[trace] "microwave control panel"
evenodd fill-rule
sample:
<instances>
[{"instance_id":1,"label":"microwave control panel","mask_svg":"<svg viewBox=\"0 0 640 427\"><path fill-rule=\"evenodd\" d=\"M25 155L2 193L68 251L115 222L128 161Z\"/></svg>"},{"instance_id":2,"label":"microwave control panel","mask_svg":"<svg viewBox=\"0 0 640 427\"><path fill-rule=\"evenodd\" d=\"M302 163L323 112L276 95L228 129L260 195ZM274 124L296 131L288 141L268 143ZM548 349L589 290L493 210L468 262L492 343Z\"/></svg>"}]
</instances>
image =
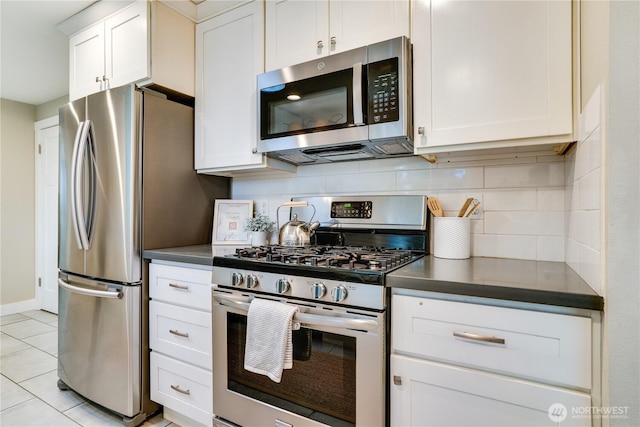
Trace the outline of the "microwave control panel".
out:
<instances>
[{"instance_id":1,"label":"microwave control panel","mask_svg":"<svg viewBox=\"0 0 640 427\"><path fill-rule=\"evenodd\" d=\"M391 122L399 120L399 81L398 76L399 72L398 61L397 57L367 64L368 78L368 123L373 124Z\"/></svg>"},{"instance_id":2,"label":"microwave control panel","mask_svg":"<svg viewBox=\"0 0 640 427\"><path fill-rule=\"evenodd\" d=\"M372 215L372 201L352 201L350 202L331 202L331 218L357 218L370 219Z\"/></svg>"}]
</instances>

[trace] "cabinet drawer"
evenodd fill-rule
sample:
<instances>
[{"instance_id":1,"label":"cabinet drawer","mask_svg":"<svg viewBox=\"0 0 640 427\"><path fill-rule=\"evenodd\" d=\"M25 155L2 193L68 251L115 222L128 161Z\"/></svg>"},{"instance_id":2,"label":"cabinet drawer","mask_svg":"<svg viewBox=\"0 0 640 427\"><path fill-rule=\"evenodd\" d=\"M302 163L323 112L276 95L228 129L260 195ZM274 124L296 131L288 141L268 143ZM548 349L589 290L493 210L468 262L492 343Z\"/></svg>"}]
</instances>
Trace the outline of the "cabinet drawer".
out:
<instances>
[{"instance_id":1,"label":"cabinet drawer","mask_svg":"<svg viewBox=\"0 0 640 427\"><path fill-rule=\"evenodd\" d=\"M151 263L149 266L149 294L152 299L162 300L170 303L183 305L209 311L211 310L211 269L205 270L185 268Z\"/></svg>"},{"instance_id":2,"label":"cabinet drawer","mask_svg":"<svg viewBox=\"0 0 640 427\"><path fill-rule=\"evenodd\" d=\"M212 417L212 376L211 372L165 356L152 351L150 357L150 396L152 400L176 411L205 425L211 425Z\"/></svg>"},{"instance_id":3,"label":"cabinet drawer","mask_svg":"<svg viewBox=\"0 0 640 427\"><path fill-rule=\"evenodd\" d=\"M445 301L399 295L394 295L392 301L392 345L393 351L422 357L560 385L591 389L591 355L592 349L591 318L465 303Z\"/></svg>"},{"instance_id":4,"label":"cabinet drawer","mask_svg":"<svg viewBox=\"0 0 640 427\"><path fill-rule=\"evenodd\" d=\"M591 427L591 417L572 416L573 410L583 410L591 407L591 398L589 394L507 377L495 374L397 355L391 355L390 413L392 426L484 426L489 427L506 426L549 426L553 425ZM566 419L558 424L551 421L548 412L554 404L565 410Z\"/></svg>"},{"instance_id":5,"label":"cabinet drawer","mask_svg":"<svg viewBox=\"0 0 640 427\"><path fill-rule=\"evenodd\" d=\"M212 346L211 325L211 313L171 305L156 301L151 301L149 305L149 344L152 349L187 362L195 364L210 371L212 364L211 350Z\"/></svg>"}]
</instances>

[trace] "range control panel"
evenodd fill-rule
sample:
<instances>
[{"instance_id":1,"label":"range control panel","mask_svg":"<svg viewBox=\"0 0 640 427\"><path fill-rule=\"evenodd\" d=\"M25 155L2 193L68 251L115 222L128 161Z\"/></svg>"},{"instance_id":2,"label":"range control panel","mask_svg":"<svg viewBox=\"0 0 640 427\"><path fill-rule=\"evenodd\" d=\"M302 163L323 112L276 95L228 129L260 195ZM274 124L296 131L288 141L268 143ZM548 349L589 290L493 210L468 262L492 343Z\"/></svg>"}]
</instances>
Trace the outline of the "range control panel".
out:
<instances>
[{"instance_id":1,"label":"range control panel","mask_svg":"<svg viewBox=\"0 0 640 427\"><path fill-rule=\"evenodd\" d=\"M335 201L331 203L331 218L355 218L370 219L372 216L372 209L373 203L370 201L341 201L337 202Z\"/></svg>"}]
</instances>

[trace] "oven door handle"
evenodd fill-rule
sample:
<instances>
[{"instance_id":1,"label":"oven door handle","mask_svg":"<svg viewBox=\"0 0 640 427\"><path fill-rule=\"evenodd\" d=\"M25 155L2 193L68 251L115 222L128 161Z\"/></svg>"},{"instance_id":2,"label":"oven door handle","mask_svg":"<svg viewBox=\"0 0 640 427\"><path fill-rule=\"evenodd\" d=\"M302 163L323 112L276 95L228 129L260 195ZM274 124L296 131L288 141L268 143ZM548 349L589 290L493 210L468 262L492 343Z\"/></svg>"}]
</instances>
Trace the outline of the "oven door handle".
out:
<instances>
[{"instance_id":1,"label":"oven door handle","mask_svg":"<svg viewBox=\"0 0 640 427\"><path fill-rule=\"evenodd\" d=\"M339 317L327 316L296 312L293 319L297 323L311 328L320 326L369 331L377 329L379 325L377 321L369 319L360 319L344 317ZM233 307L248 314L251 298L249 297L239 298L219 295L213 295L213 297L220 305Z\"/></svg>"}]
</instances>

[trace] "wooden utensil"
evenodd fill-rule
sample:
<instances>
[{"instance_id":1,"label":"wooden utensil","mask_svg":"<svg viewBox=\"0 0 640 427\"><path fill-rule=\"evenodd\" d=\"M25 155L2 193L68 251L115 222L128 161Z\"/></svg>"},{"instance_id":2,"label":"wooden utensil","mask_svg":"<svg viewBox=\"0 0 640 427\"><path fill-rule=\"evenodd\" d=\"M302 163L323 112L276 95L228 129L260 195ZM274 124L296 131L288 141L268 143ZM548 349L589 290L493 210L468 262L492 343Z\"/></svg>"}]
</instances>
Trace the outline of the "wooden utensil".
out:
<instances>
[{"instance_id":1,"label":"wooden utensil","mask_svg":"<svg viewBox=\"0 0 640 427\"><path fill-rule=\"evenodd\" d=\"M438 199L435 197L428 197L427 204L429 209L435 217L443 217L444 215L443 211Z\"/></svg>"},{"instance_id":2,"label":"wooden utensil","mask_svg":"<svg viewBox=\"0 0 640 427\"><path fill-rule=\"evenodd\" d=\"M464 216L464 217L468 217L477 209L480 204L480 201L475 199Z\"/></svg>"},{"instance_id":3,"label":"wooden utensil","mask_svg":"<svg viewBox=\"0 0 640 427\"><path fill-rule=\"evenodd\" d=\"M465 202L459 212L457 216L459 217L463 217L467 211L468 208L472 202L473 202L474 198L467 198Z\"/></svg>"}]
</instances>

